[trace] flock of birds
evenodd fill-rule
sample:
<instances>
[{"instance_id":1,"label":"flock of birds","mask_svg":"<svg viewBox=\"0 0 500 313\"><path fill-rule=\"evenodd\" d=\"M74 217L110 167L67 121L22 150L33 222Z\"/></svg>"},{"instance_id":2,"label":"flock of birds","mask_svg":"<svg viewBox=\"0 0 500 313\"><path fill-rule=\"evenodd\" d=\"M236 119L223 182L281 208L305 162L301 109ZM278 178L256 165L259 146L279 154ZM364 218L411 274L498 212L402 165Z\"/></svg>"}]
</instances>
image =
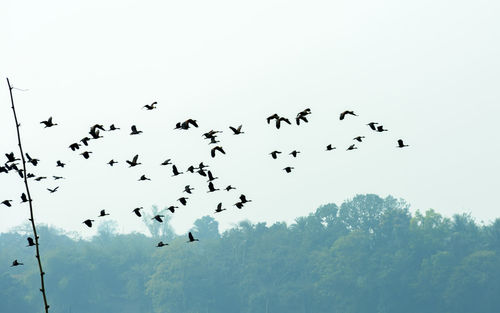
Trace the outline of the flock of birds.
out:
<instances>
[{"instance_id":1,"label":"flock of birds","mask_svg":"<svg viewBox=\"0 0 500 313\"><path fill-rule=\"evenodd\" d=\"M78 141L71 143L68 147L71 151L78 152L85 159L89 159L93 152L86 149L92 141L103 138L102 133L121 130L112 123L107 129L101 124L91 126L88 134ZM196 166L190 165L186 171L192 174L197 174L207 179L207 193L221 191L213 184L217 178L203 161ZM25 174L18 162L22 160L16 156L13 152L5 153L7 160L0 168L0 174L14 172L24 179ZM226 154L225 150L219 143L218 136L222 131L212 129L202 135L203 139L207 140L209 144L214 146L210 149L210 154L213 159L219 154ZM273 114L265 119L270 126L272 121L278 130L285 124L292 125L291 121L287 118L277 114ZM200 127L195 119L188 119L184 121L176 123L174 130L183 131ZM308 108L296 114L295 123L299 126L303 123L307 123L312 110ZM184 174L169 158L160 163L160 166L171 166L172 177ZM248 199L244 194L240 194L237 202L232 205L240 209L253 200ZM387 132L383 125L376 122L365 124L374 132ZM139 155L135 154L130 160L124 160L129 168L141 165ZM358 136L351 139L357 143L350 144L345 151L351 151L359 148L355 144L363 142L366 136ZM347 110L340 113L339 121L359 116L352 111ZM46 128L58 126L50 116L47 120L39 122ZM36 167L40 160L25 153L26 162ZM243 135L243 124L236 127L228 126L234 135ZM25 178L41 181L49 178L43 176L38 176L28 171ZM130 136L136 136L144 133L133 124L130 128ZM143 206L132 209L131 214L135 214L139 218L143 217ZM181 195L177 200L181 206L186 206L189 198ZM157 109L157 101L142 107L150 111ZM82 223L89 228L93 226L95 219L87 218ZM226 210L220 201L213 213L220 213ZM151 219L161 224L165 215L157 214ZM282 152L276 150L269 153L272 159L277 159ZM191 195L194 188L187 184L182 192ZM402 148L408 147L402 139L398 139L396 148ZM103 218L110 215L106 210L101 210L96 218ZM1 204L11 208L13 200L3 200ZM198 241L189 231L187 243ZM26 194L21 193L21 203L27 203L29 200ZM144 174L139 177L137 181L150 181L151 179ZM28 247L34 246L35 242L32 237L27 237ZM56 167L64 168L66 164L60 160L56 160ZM174 214L178 206L171 205L166 210ZM337 148L329 143L324 150L328 152ZM57 193L59 186L52 188L47 188L48 193ZM113 167L120 162L112 159L106 164ZM294 169L291 165L282 169L287 173L291 173ZM301 151L294 150L288 154L296 158ZM155 245L159 248L168 246L168 244L161 241ZM231 184L222 189L228 192L235 189ZM24 264L15 259L11 266L18 266ZM52 179L56 181L65 177L53 175Z\"/></svg>"}]
</instances>

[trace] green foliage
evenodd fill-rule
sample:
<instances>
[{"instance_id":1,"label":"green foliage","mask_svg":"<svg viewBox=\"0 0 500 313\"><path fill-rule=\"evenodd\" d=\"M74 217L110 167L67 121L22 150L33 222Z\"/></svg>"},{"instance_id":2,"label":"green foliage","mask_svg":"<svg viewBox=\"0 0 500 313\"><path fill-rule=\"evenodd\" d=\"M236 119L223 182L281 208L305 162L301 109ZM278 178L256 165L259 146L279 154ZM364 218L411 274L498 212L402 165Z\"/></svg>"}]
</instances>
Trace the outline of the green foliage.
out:
<instances>
[{"instance_id":1,"label":"green foliage","mask_svg":"<svg viewBox=\"0 0 500 313\"><path fill-rule=\"evenodd\" d=\"M431 313L500 312L500 219L487 226L480 226L467 214L445 218L433 210L411 215L407 203L392 197L382 198L375 195L359 195L339 206L332 204L322 206L307 216L297 218L294 224L276 223L270 226L263 223L253 224L246 221L220 235L216 219L207 216L197 219L192 230L200 242L186 243L186 235L176 236L172 230L167 212L164 223L153 222L150 215L143 219L153 239L141 234L116 235L114 222L101 225L96 236L89 241L71 239L59 230L41 227L41 247L46 258L47 284L51 291L49 301L55 312L124 312L179 313L202 312L235 313L287 312L410 313L427 312ZM0 312L39 312L36 266L32 253L20 228L18 233L0 234ZM14 258L22 260L26 265L14 268L8 267ZM169 247L155 248L158 239L169 242ZM155 208L155 214L164 212Z\"/></svg>"}]
</instances>

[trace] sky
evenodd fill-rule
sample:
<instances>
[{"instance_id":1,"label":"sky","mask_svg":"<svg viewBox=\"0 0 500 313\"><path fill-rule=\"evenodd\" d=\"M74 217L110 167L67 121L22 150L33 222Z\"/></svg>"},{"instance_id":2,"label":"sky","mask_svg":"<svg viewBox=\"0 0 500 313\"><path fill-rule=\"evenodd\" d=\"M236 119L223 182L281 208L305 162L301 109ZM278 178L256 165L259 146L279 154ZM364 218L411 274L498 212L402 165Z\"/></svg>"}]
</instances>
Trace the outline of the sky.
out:
<instances>
[{"instance_id":1,"label":"sky","mask_svg":"<svg viewBox=\"0 0 500 313\"><path fill-rule=\"evenodd\" d=\"M211 214L224 230L246 219L255 222L293 221L326 203L340 203L359 194L371 193L405 199L413 212L432 208L446 216L464 212L487 224L499 216L496 199L500 170L497 122L500 111L500 36L499 1L401 1L393 0L371 1L167 1L7 1L0 12L0 76L9 78L13 86L24 149L42 162L30 171L43 176L62 175L65 179L30 183L37 222L88 236L96 232L81 223L88 218L96 219L100 209L107 209L121 232L144 231L144 225L131 212L133 208L176 205L186 183L196 188L185 206L178 209L171 219L177 233L186 232L197 218ZM0 200L14 199L12 208L0 206L0 231L9 231L26 222L29 215L28 206L19 203L24 186L16 174L0 174ZM5 79L0 88L0 152L18 152L8 88ZM219 178L214 182L217 189L232 184L237 190L207 193L207 182L195 173L171 177L171 168L158 165L169 157L183 171L203 160ZM67 147L87 135L91 124L117 125L121 131L103 133L104 138L92 142L85 148L93 153L88 161ZM291 118L307 107L312 111L307 124L282 126L279 130L266 123L266 117L274 113ZM227 154L210 158L210 147L201 135L211 129L224 131L218 138ZM182 131L174 130L175 123L190 118L196 119L200 127ZM390 131L375 134L365 124L375 120ZM242 192L251 200L241 211L233 206ZM366 137L355 151L345 151L358 134ZM141 165L130 169L124 163L138 153ZM58 125L45 130L39 122L51 116ZM353 110L360 116L339 120L340 111ZM228 127L242 124L245 133L234 137ZM130 137L130 125L136 125L144 134ZM149 112L141 107L156 100L158 109ZM219 201L228 209L221 214L212 214ZM404 149L395 148L400 137L410 146ZM283 152L276 161L268 154L275 149ZM148 182L137 182L142 173L153 179ZM68 164L64 169L54 167L58 159ZM105 164L112 158L120 162L112 168ZM294 149L301 151L296 159L287 154ZM337 146L337 150L325 152L326 144ZM289 175L281 169L291 165L295 168ZM45 189L60 186L53 195Z\"/></svg>"}]
</instances>

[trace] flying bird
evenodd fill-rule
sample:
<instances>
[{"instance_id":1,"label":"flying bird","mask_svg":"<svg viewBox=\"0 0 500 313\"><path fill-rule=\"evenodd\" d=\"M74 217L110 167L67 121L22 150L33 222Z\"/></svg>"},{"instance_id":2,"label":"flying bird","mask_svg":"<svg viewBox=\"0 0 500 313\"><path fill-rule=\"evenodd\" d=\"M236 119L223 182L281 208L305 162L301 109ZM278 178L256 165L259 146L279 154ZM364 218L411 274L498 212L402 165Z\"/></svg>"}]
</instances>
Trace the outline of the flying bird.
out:
<instances>
[{"instance_id":1,"label":"flying bird","mask_svg":"<svg viewBox=\"0 0 500 313\"><path fill-rule=\"evenodd\" d=\"M217 206L216 211L215 209L215 213L219 213L225 210L226 210L226 208L222 208L222 203L219 203Z\"/></svg>"},{"instance_id":2,"label":"flying bird","mask_svg":"<svg viewBox=\"0 0 500 313\"><path fill-rule=\"evenodd\" d=\"M13 261L11 267L19 266L21 265L25 265L22 263L18 262L17 258L16 260Z\"/></svg>"},{"instance_id":3,"label":"flying bird","mask_svg":"<svg viewBox=\"0 0 500 313\"><path fill-rule=\"evenodd\" d=\"M282 169L286 171L286 173L290 173L294 167L291 167L289 166Z\"/></svg>"},{"instance_id":4,"label":"flying bird","mask_svg":"<svg viewBox=\"0 0 500 313\"><path fill-rule=\"evenodd\" d=\"M381 126L377 126L377 132L384 132L389 130L383 128L383 125L379 125Z\"/></svg>"},{"instance_id":5,"label":"flying bird","mask_svg":"<svg viewBox=\"0 0 500 313\"><path fill-rule=\"evenodd\" d=\"M156 247L161 247L168 246L168 243L163 243L161 240L157 245Z\"/></svg>"},{"instance_id":6,"label":"flying bird","mask_svg":"<svg viewBox=\"0 0 500 313\"><path fill-rule=\"evenodd\" d=\"M188 197L187 199L187 197L182 197L178 199L177 199L182 205L186 206L187 202Z\"/></svg>"},{"instance_id":7,"label":"flying bird","mask_svg":"<svg viewBox=\"0 0 500 313\"><path fill-rule=\"evenodd\" d=\"M5 154L8 160L7 163L12 163L21 159L18 158L15 158L14 153L12 152Z\"/></svg>"},{"instance_id":8,"label":"flying bird","mask_svg":"<svg viewBox=\"0 0 500 313\"><path fill-rule=\"evenodd\" d=\"M273 159L277 159L277 155L283 153L279 151L274 151L270 153L269 153L272 157Z\"/></svg>"},{"instance_id":9,"label":"flying bird","mask_svg":"<svg viewBox=\"0 0 500 313\"><path fill-rule=\"evenodd\" d=\"M84 224L90 228L92 227L92 222L93 224L94 220L88 219L82 222L84 223Z\"/></svg>"},{"instance_id":10,"label":"flying bird","mask_svg":"<svg viewBox=\"0 0 500 313\"><path fill-rule=\"evenodd\" d=\"M137 180L140 181L147 181L145 180L149 181L152 179L148 178L144 175L143 175Z\"/></svg>"},{"instance_id":11,"label":"flying bird","mask_svg":"<svg viewBox=\"0 0 500 313\"><path fill-rule=\"evenodd\" d=\"M35 158L36 159L29 157L31 156L27 153L25 153L26 156L28 160L26 161L29 163L33 164L34 166L38 166L37 165L40 160Z\"/></svg>"},{"instance_id":12,"label":"flying bird","mask_svg":"<svg viewBox=\"0 0 500 313\"><path fill-rule=\"evenodd\" d=\"M59 167L64 168L64 166L67 165L59 160L56 162L56 167Z\"/></svg>"},{"instance_id":13,"label":"flying bird","mask_svg":"<svg viewBox=\"0 0 500 313\"><path fill-rule=\"evenodd\" d=\"M289 154L293 156L293 157L297 157L297 155L301 152L299 151L295 150L289 153Z\"/></svg>"},{"instance_id":14,"label":"flying bird","mask_svg":"<svg viewBox=\"0 0 500 313\"><path fill-rule=\"evenodd\" d=\"M240 197L240 202L243 203L252 202L252 200L248 200L244 194L241 194Z\"/></svg>"},{"instance_id":15,"label":"flying bird","mask_svg":"<svg viewBox=\"0 0 500 313\"><path fill-rule=\"evenodd\" d=\"M166 160L159 165L165 166L171 164L172 164L171 161L171 159L168 159Z\"/></svg>"},{"instance_id":16,"label":"flying bird","mask_svg":"<svg viewBox=\"0 0 500 313\"><path fill-rule=\"evenodd\" d=\"M40 181L44 179L47 179L47 177L43 176L42 176L35 178L36 181Z\"/></svg>"},{"instance_id":17,"label":"flying bird","mask_svg":"<svg viewBox=\"0 0 500 313\"><path fill-rule=\"evenodd\" d=\"M137 135L143 132L139 130L138 131L136 125L132 125L131 127L131 131L130 135Z\"/></svg>"},{"instance_id":18,"label":"flying bird","mask_svg":"<svg viewBox=\"0 0 500 313\"><path fill-rule=\"evenodd\" d=\"M138 161L138 155L135 155L132 160L132 161L127 160L125 161L129 164L129 168L132 167L143 164L141 163L136 162Z\"/></svg>"},{"instance_id":19,"label":"flying bird","mask_svg":"<svg viewBox=\"0 0 500 313\"><path fill-rule=\"evenodd\" d=\"M209 191L206 192L214 192L219 190L220 189L216 189L214 186L213 182L209 182L208 186L209 190Z\"/></svg>"},{"instance_id":20,"label":"flying bird","mask_svg":"<svg viewBox=\"0 0 500 313\"><path fill-rule=\"evenodd\" d=\"M47 189L50 193L54 193L58 190L59 186L56 187L52 189L48 188Z\"/></svg>"},{"instance_id":21,"label":"flying bird","mask_svg":"<svg viewBox=\"0 0 500 313\"><path fill-rule=\"evenodd\" d=\"M198 241L200 240L194 238L191 232L190 231L188 235L189 241L187 242L191 242Z\"/></svg>"},{"instance_id":22,"label":"flying bird","mask_svg":"<svg viewBox=\"0 0 500 313\"><path fill-rule=\"evenodd\" d=\"M13 201L11 200L5 200L1 202L3 204L8 207L11 207L12 206L11 202Z\"/></svg>"},{"instance_id":23,"label":"flying bird","mask_svg":"<svg viewBox=\"0 0 500 313\"><path fill-rule=\"evenodd\" d=\"M173 175L171 176L176 176L182 174L183 174L183 172L179 172L176 166L174 165L172 165L172 167Z\"/></svg>"},{"instance_id":24,"label":"flying bird","mask_svg":"<svg viewBox=\"0 0 500 313\"><path fill-rule=\"evenodd\" d=\"M164 217L164 215L157 215L153 217L152 220L155 220L159 222L163 222L162 217Z\"/></svg>"},{"instance_id":25,"label":"flying bird","mask_svg":"<svg viewBox=\"0 0 500 313\"><path fill-rule=\"evenodd\" d=\"M27 238L28 244L27 248L28 247L35 246L35 242L34 242L33 238L29 237Z\"/></svg>"},{"instance_id":26,"label":"flying bird","mask_svg":"<svg viewBox=\"0 0 500 313\"><path fill-rule=\"evenodd\" d=\"M57 123L53 123L52 117L49 117L48 120L44 121L41 121L40 124L44 124L46 126L43 128L47 128L58 125Z\"/></svg>"},{"instance_id":27,"label":"flying bird","mask_svg":"<svg viewBox=\"0 0 500 313\"><path fill-rule=\"evenodd\" d=\"M272 115L266 118L268 124L270 124L270 121L273 119L279 120L277 119L279 119L279 115L275 113L275 114Z\"/></svg>"},{"instance_id":28,"label":"flying bird","mask_svg":"<svg viewBox=\"0 0 500 313\"><path fill-rule=\"evenodd\" d=\"M139 208L135 208L132 212L133 212L139 217L143 216L142 215L140 211L140 210L144 208L142 207L137 207Z\"/></svg>"},{"instance_id":29,"label":"flying bird","mask_svg":"<svg viewBox=\"0 0 500 313\"><path fill-rule=\"evenodd\" d=\"M397 147L400 148L408 147L410 145L405 145L402 139L400 139L397 141L398 145Z\"/></svg>"},{"instance_id":30,"label":"flying bird","mask_svg":"<svg viewBox=\"0 0 500 313\"><path fill-rule=\"evenodd\" d=\"M90 151L84 151L83 153L80 153L85 159L89 159L91 153L94 153Z\"/></svg>"},{"instance_id":31,"label":"flying bird","mask_svg":"<svg viewBox=\"0 0 500 313\"><path fill-rule=\"evenodd\" d=\"M358 137L354 137L353 140L355 140L359 142L363 142L362 141L363 138L364 140L365 136L356 136Z\"/></svg>"},{"instance_id":32,"label":"flying bird","mask_svg":"<svg viewBox=\"0 0 500 313\"><path fill-rule=\"evenodd\" d=\"M222 153L223 154L225 154L225 152L221 146L217 146L211 149L211 154L212 158L214 158L216 154L216 151L218 151Z\"/></svg>"},{"instance_id":33,"label":"flying bird","mask_svg":"<svg viewBox=\"0 0 500 313\"><path fill-rule=\"evenodd\" d=\"M358 149L355 145L356 144L353 144L349 146L346 150L347 151Z\"/></svg>"},{"instance_id":34,"label":"flying bird","mask_svg":"<svg viewBox=\"0 0 500 313\"><path fill-rule=\"evenodd\" d=\"M375 125L380 123L375 122L371 122L365 125L368 125L372 130L376 131L377 130Z\"/></svg>"},{"instance_id":35,"label":"flying bird","mask_svg":"<svg viewBox=\"0 0 500 313\"><path fill-rule=\"evenodd\" d=\"M92 140L88 137L85 137L80 140L85 146L88 146L88 141Z\"/></svg>"},{"instance_id":36,"label":"flying bird","mask_svg":"<svg viewBox=\"0 0 500 313\"><path fill-rule=\"evenodd\" d=\"M184 192L188 192L186 193L190 194L193 192L191 191L195 189L189 186L191 185L186 185L183 191Z\"/></svg>"},{"instance_id":37,"label":"flying bird","mask_svg":"<svg viewBox=\"0 0 500 313\"><path fill-rule=\"evenodd\" d=\"M106 164L110 164L108 165L113 166L114 164L119 163L113 159L112 159Z\"/></svg>"},{"instance_id":38,"label":"flying bird","mask_svg":"<svg viewBox=\"0 0 500 313\"><path fill-rule=\"evenodd\" d=\"M156 106L157 102L156 101L154 102L149 105L144 105L143 108L146 108L148 110L152 110L157 108Z\"/></svg>"},{"instance_id":39,"label":"flying bird","mask_svg":"<svg viewBox=\"0 0 500 313\"><path fill-rule=\"evenodd\" d=\"M28 199L25 193L22 193L21 198L22 201L20 202L23 203L28 202Z\"/></svg>"},{"instance_id":40,"label":"flying bird","mask_svg":"<svg viewBox=\"0 0 500 313\"><path fill-rule=\"evenodd\" d=\"M235 206L239 209L242 209L244 205L242 202L238 202L233 205Z\"/></svg>"},{"instance_id":41,"label":"flying bird","mask_svg":"<svg viewBox=\"0 0 500 313\"><path fill-rule=\"evenodd\" d=\"M111 214L106 213L104 209L102 211L101 209L99 216L97 217L104 217L109 215Z\"/></svg>"},{"instance_id":42,"label":"flying bird","mask_svg":"<svg viewBox=\"0 0 500 313\"><path fill-rule=\"evenodd\" d=\"M242 134L245 133L241 131L242 127L242 125L238 126L237 128L235 128L231 126L228 127L233 131L234 135Z\"/></svg>"},{"instance_id":43,"label":"flying bird","mask_svg":"<svg viewBox=\"0 0 500 313\"><path fill-rule=\"evenodd\" d=\"M208 169L207 173L209 180L208 178L208 182L211 182L215 180L216 179L218 179L218 177L214 177L211 171L209 170Z\"/></svg>"},{"instance_id":44,"label":"flying bird","mask_svg":"<svg viewBox=\"0 0 500 313\"><path fill-rule=\"evenodd\" d=\"M176 206L170 206L166 209L168 210L172 213L175 213L175 208L179 208Z\"/></svg>"},{"instance_id":45,"label":"flying bird","mask_svg":"<svg viewBox=\"0 0 500 313\"><path fill-rule=\"evenodd\" d=\"M111 124L109 128L109 131L113 131L118 130L121 128L117 128L114 124Z\"/></svg>"},{"instance_id":46,"label":"flying bird","mask_svg":"<svg viewBox=\"0 0 500 313\"><path fill-rule=\"evenodd\" d=\"M77 143L73 143L68 147L73 151L75 151L79 149L81 145Z\"/></svg>"},{"instance_id":47,"label":"flying bird","mask_svg":"<svg viewBox=\"0 0 500 313\"><path fill-rule=\"evenodd\" d=\"M230 185L229 185L224 189L227 191L229 191L233 189L237 189L236 188Z\"/></svg>"},{"instance_id":48,"label":"flying bird","mask_svg":"<svg viewBox=\"0 0 500 313\"><path fill-rule=\"evenodd\" d=\"M340 115L340 120L344 120L344 119L346 116L347 115L359 116L357 115L352 111L347 110L343 112Z\"/></svg>"},{"instance_id":49,"label":"flying bird","mask_svg":"<svg viewBox=\"0 0 500 313\"><path fill-rule=\"evenodd\" d=\"M58 180L63 179L65 178L61 176L53 176L54 180Z\"/></svg>"},{"instance_id":50,"label":"flying bird","mask_svg":"<svg viewBox=\"0 0 500 313\"><path fill-rule=\"evenodd\" d=\"M193 173L194 173L194 171L195 167L191 165L191 166L188 167L187 171Z\"/></svg>"}]
</instances>

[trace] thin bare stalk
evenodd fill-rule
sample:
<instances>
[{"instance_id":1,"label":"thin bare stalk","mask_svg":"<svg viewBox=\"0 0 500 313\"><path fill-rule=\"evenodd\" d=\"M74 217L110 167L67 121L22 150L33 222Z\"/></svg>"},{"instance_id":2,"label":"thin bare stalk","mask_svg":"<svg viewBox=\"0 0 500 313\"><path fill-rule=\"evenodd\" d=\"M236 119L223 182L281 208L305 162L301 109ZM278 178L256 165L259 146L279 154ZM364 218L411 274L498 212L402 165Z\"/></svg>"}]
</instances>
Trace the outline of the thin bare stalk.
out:
<instances>
[{"instance_id":1,"label":"thin bare stalk","mask_svg":"<svg viewBox=\"0 0 500 313\"><path fill-rule=\"evenodd\" d=\"M19 129L20 125L18 121L15 109L12 91L13 88L10 83L7 77L7 83L8 83L11 101L13 113L17 132L18 144L21 156L23 169L23 177L30 210L30 221L32 226L35 244L36 254L36 258L38 262L39 270L40 274L41 286L40 291L42 292L44 304L45 312L48 313L49 306L47 302L46 292L45 288L44 277L45 273L43 270L40 254L39 245L39 237L37 233L34 216L33 210L32 199L30 193L27 177L26 162L21 142L20 130Z\"/></svg>"}]
</instances>

